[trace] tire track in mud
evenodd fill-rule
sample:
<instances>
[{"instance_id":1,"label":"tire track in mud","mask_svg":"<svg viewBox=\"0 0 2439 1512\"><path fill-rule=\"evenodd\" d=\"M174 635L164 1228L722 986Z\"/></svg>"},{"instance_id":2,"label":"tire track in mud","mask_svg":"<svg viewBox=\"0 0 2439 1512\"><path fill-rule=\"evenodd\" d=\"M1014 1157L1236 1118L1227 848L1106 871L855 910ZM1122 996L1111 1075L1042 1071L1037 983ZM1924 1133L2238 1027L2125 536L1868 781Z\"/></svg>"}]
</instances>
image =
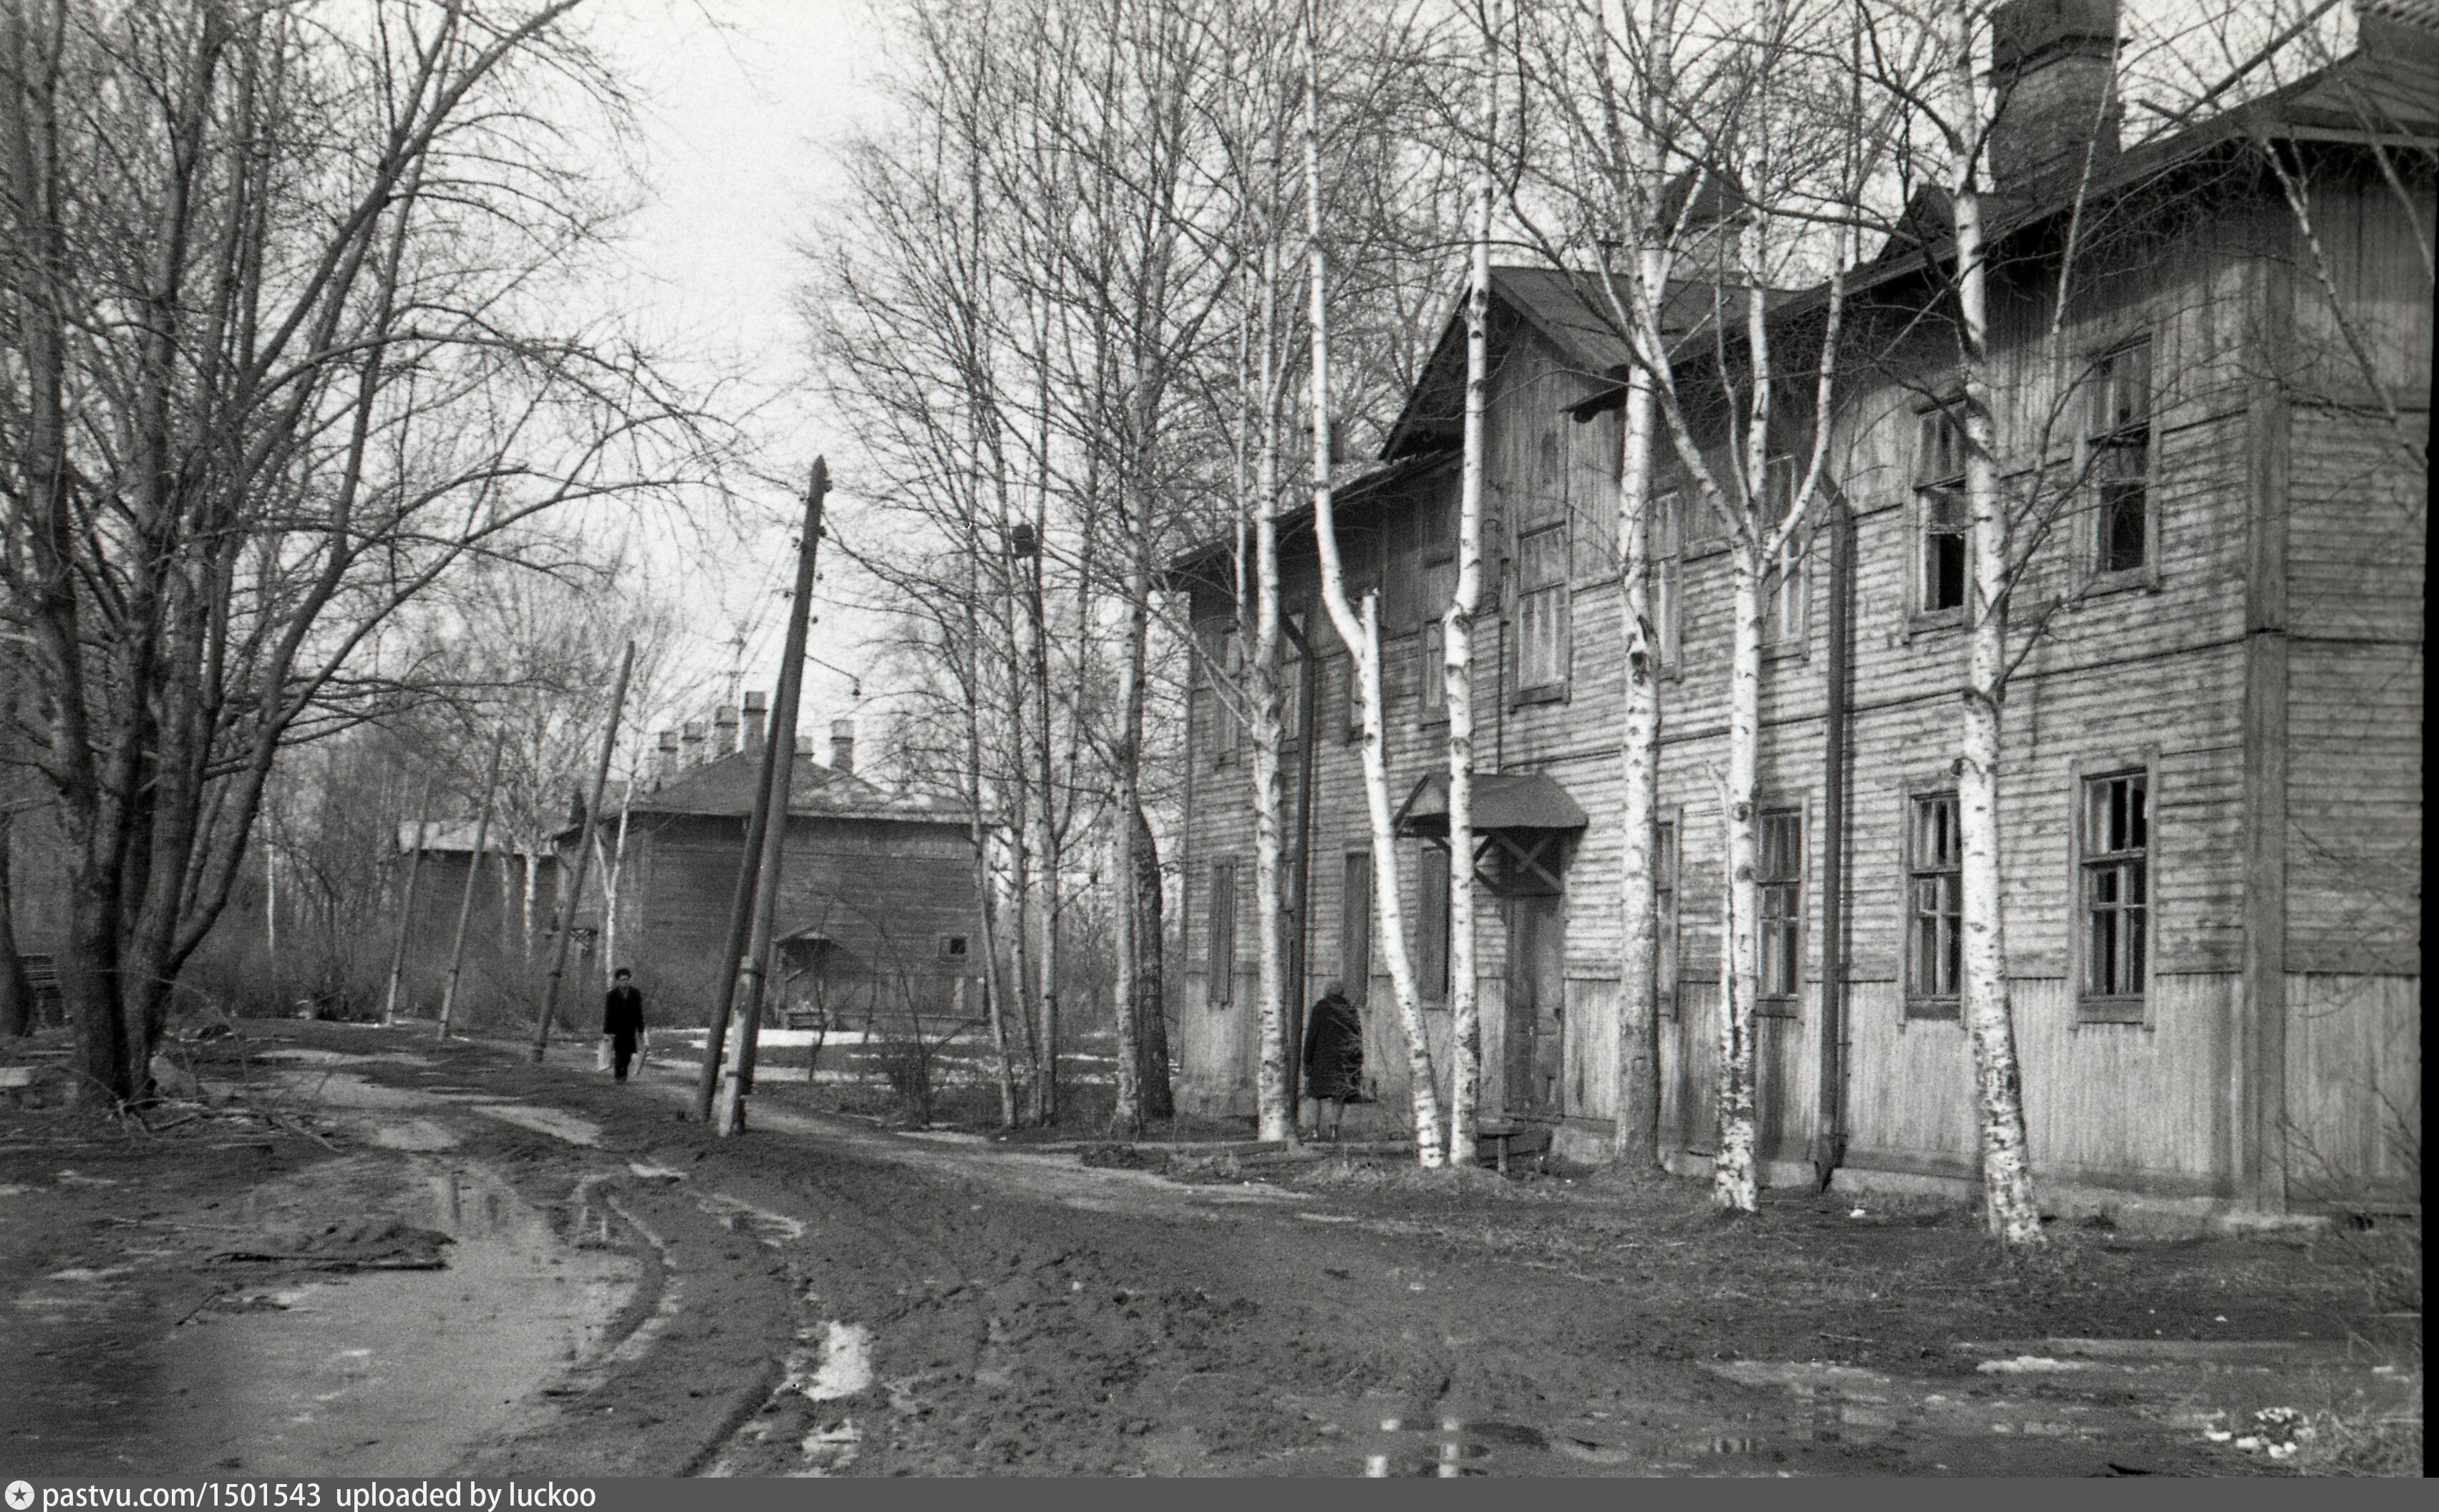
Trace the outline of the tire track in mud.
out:
<instances>
[{"instance_id":1,"label":"tire track in mud","mask_svg":"<svg viewBox=\"0 0 2439 1512\"><path fill-rule=\"evenodd\" d=\"M1270 1187L1190 1186L1138 1171L1099 1171L982 1144L904 1140L774 1108L757 1109L755 1132L734 1141L669 1114L674 1087L610 1087L482 1053L462 1065L496 1094L547 1104L600 1122L599 1143L584 1148L490 1118L479 1142L618 1202L620 1237L678 1283L668 1316L588 1393L556 1398L561 1421L485 1457L487 1473L583 1468L594 1473L1362 1473L1375 1461L1388 1473L1652 1469L1668 1434L1736 1432L1738 1404L1696 1404L1759 1394L1638 1355L1622 1328L1585 1312L1586 1290L1415 1236L1300 1221L1316 1199ZM869 1329L869 1381L815 1392L835 1324ZM1544 1433L1539 1426L1591 1415L1648 1425L1595 1444ZM1833 1449L1800 1456L1805 1469L1868 1468Z\"/></svg>"}]
</instances>

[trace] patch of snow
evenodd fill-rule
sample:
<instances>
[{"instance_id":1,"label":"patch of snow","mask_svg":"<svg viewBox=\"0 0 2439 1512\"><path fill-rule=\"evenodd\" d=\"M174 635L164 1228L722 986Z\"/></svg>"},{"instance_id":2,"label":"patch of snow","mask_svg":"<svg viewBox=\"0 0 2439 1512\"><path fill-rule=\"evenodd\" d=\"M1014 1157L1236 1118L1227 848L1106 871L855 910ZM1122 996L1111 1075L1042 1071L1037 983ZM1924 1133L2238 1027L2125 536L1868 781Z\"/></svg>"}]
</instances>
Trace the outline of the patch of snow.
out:
<instances>
[{"instance_id":1,"label":"patch of snow","mask_svg":"<svg viewBox=\"0 0 2439 1512\"><path fill-rule=\"evenodd\" d=\"M1977 1372L1987 1375L2043 1374L2074 1372L2096 1368L2089 1361L2060 1360L2051 1357L2021 1355L2008 1360L1984 1361L1977 1365Z\"/></svg>"},{"instance_id":2,"label":"patch of snow","mask_svg":"<svg viewBox=\"0 0 2439 1512\"><path fill-rule=\"evenodd\" d=\"M852 1397L870 1388L873 1380L870 1330L864 1325L833 1321L828 1324L820 1364L804 1394L816 1402Z\"/></svg>"}]
</instances>

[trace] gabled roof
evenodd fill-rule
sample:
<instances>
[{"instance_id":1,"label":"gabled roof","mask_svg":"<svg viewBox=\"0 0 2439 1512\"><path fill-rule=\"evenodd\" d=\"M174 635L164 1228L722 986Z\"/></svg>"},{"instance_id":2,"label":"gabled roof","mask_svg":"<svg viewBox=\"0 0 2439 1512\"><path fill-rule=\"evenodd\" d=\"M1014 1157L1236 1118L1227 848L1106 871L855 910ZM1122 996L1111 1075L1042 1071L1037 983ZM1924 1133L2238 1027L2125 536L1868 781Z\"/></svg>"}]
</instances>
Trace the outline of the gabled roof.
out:
<instances>
[{"instance_id":1,"label":"gabled roof","mask_svg":"<svg viewBox=\"0 0 2439 1512\"><path fill-rule=\"evenodd\" d=\"M1631 353L1598 312L1609 303L1602 277L1596 271L1563 272L1529 266L1495 265L1490 269L1491 299L1551 343L1568 365L1588 377L1605 377L1622 369ZM1442 323L1439 339L1380 452L1384 461L1450 446L1461 425L1466 365L1466 290L1459 291Z\"/></svg>"},{"instance_id":2,"label":"gabled roof","mask_svg":"<svg viewBox=\"0 0 2439 1512\"><path fill-rule=\"evenodd\" d=\"M478 824L475 820L426 820L419 826L416 820L402 820L398 823L397 850L410 855L417 847L418 827L422 829L421 850L431 855L473 853ZM502 825L495 820L483 841L484 854L510 854L514 852Z\"/></svg>"},{"instance_id":3,"label":"gabled roof","mask_svg":"<svg viewBox=\"0 0 2439 1512\"><path fill-rule=\"evenodd\" d=\"M2079 201L2088 205L2127 192L2174 169L2248 138L2366 142L2375 134L2406 136L2427 145L2439 138L2439 0L2358 0L2358 44L2344 56L2285 87L2127 149L2095 164L2088 185L2073 170L2023 192L1984 191L1986 235L1993 243L2071 212ZM1942 187L1925 185L1908 205L1897 227L1848 285L1853 293L1898 279L1946 253L1953 230L1949 193Z\"/></svg>"},{"instance_id":4,"label":"gabled roof","mask_svg":"<svg viewBox=\"0 0 2439 1512\"><path fill-rule=\"evenodd\" d=\"M965 824L969 818L962 805L927 794L892 795L856 775L819 763L809 755L798 753L793 759L789 806L791 815L871 818ZM629 811L638 815L743 817L751 813L761 766L759 752L739 752L687 770L650 792L638 794Z\"/></svg>"},{"instance_id":5,"label":"gabled roof","mask_svg":"<svg viewBox=\"0 0 2439 1512\"><path fill-rule=\"evenodd\" d=\"M1560 270L1544 266L1495 265L1491 270L1491 299L1556 347L1568 370L1599 381L1621 380L1629 370L1632 354L1611 319L1611 295L1608 277L1597 270ZM1459 443L1466 363L1465 294L1461 292L1444 324L1437 343L1381 450L1384 460L1451 447ZM1740 292L1707 278L1681 278L1670 283L1661 313L1662 334L1675 346L1709 325L1724 295L1731 317L1741 318ZM1772 306L1798 295L1773 289L1764 295Z\"/></svg>"},{"instance_id":6,"label":"gabled roof","mask_svg":"<svg viewBox=\"0 0 2439 1512\"><path fill-rule=\"evenodd\" d=\"M1412 454L1368 471L1333 489L1333 505L1343 529L1370 509L1374 497L1398 485L1455 464L1457 453L1446 449ZM1233 539L1224 537L1188 548L1172 559L1165 571L1166 586L1175 590L1209 586L1234 590ZM1314 509L1307 503L1278 517L1277 528L1281 543L1310 533Z\"/></svg>"}]
</instances>

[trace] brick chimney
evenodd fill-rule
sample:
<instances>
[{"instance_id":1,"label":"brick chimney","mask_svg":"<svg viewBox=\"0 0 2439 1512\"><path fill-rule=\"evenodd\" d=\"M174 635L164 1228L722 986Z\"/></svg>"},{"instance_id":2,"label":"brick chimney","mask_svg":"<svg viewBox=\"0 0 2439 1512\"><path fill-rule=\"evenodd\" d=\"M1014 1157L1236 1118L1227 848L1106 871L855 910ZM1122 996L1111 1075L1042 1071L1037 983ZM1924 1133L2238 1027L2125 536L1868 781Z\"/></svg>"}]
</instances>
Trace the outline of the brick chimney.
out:
<instances>
[{"instance_id":1,"label":"brick chimney","mask_svg":"<svg viewBox=\"0 0 2439 1512\"><path fill-rule=\"evenodd\" d=\"M854 770L855 739L855 723L850 718L832 720L830 728L831 756L828 764L833 770L843 774L852 774Z\"/></svg>"},{"instance_id":2,"label":"brick chimney","mask_svg":"<svg viewBox=\"0 0 2439 1512\"><path fill-rule=\"evenodd\" d=\"M795 738L795 755L804 757L810 757L814 756L814 738L807 734L798 734Z\"/></svg>"},{"instance_id":3,"label":"brick chimney","mask_svg":"<svg viewBox=\"0 0 2439 1512\"><path fill-rule=\"evenodd\" d=\"M743 731L744 748L748 753L758 754L763 746L768 715L766 692L760 691L748 691L743 694Z\"/></svg>"},{"instance_id":4,"label":"brick chimney","mask_svg":"<svg viewBox=\"0 0 2439 1512\"><path fill-rule=\"evenodd\" d=\"M2118 152L2122 105L2116 84L2117 0L2012 0L1993 12L1993 87L2000 104L1987 147L1992 187L2003 193L2020 193L2069 184L2082 172L2088 148L2097 169Z\"/></svg>"},{"instance_id":5,"label":"brick chimney","mask_svg":"<svg viewBox=\"0 0 2439 1512\"><path fill-rule=\"evenodd\" d=\"M724 703L714 712L715 748L714 756L724 757L737 754L739 748L739 712L735 706Z\"/></svg>"},{"instance_id":6,"label":"brick chimney","mask_svg":"<svg viewBox=\"0 0 2439 1512\"><path fill-rule=\"evenodd\" d=\"M656 756L652 774L655 786L671 776L679 770L680 756L680 738L678 731L673 728L665 728L658 732Z\"/></svg>"},{"instance_id":7,"label":"brick chimney","mask_svg":"<svg viewBox=\"0 0 2439 1512\"><path fill-rule=\"evenodd\" d=\"M683 765L689 769L702 763L703 759L707 727L703 720L686 721L683 727L682 740Z\"/></svg>"}]
</instances>

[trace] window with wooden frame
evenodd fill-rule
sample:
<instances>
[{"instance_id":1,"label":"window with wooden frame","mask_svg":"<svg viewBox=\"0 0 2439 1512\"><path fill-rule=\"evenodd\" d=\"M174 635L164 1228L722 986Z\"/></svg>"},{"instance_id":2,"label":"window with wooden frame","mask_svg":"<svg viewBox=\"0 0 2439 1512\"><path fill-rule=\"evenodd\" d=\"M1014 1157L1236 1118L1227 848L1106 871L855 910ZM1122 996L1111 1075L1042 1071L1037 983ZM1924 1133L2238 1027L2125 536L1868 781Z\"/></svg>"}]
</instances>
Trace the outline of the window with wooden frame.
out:
<instances>
[{"instance_id":1,"label":"window with wooden frame","mask_svg":"<svg viewBox=\"0 0 2439 1512\"><path fill-rule=\"evenodd\" d=\"M1419 847L1417 859L1417 903L1415 923L1417 992L1424 1001L1445 1002L1449 994L1451 917L1450 852L1445 845L1428 843Z\"/></svg>"},{"instance_id":2,"label":"window with wooden frame","mask_svg":"<svg viewBox=\"0 0 2439 1512\"><path fill-rule=\"evenodd\" d=\"M1758 822L1759 964L1758 1012L1778 1016L1796 1015L1803 978L1803 816L1800 808L1762 810Z\"/></svg>"},{"instance_id":3,"label":"window with wooden frame","mask_svg":"<svg viewBox=\"0 0 2439 1512\"><path fill-rule=\"evenodd\" d=\"M1426 568L1423 589L1425 617L1417 639L1417 716L1425 721L1443 720L1447 717L1446 648L1446 627L1443 615L1452 601L1456 568L1454 561L1444 561Z\"/></svg>"},{"instance_id":4,"label":"window with wooden frame","mask_svg":"<svg viewBox=\"0 0 2439 1512\"><path fill-rule=\"evenodd\" d=\"M1243 713L1244 702L1249 695L1244 639L1239 631L1231 628L1221 634L1217 661L1217 713L1214 766L1227 766L1235 761L1248 736L1248 724Z\"/></svg>"},{"instance_id":5,"label":"window with wooden frame","mask_svg":"<svg viewBox=\"0 0 2439 1512\"><path fill-rule=\"evenodd\" d=\"M1660 667L1664 675L1682 669L1682 594L1684 558L1682 494L1674 489L1658 494L1651 502L1647 539L1650 560L1647 581Z\"/></svg>"},{"instance_id":6,"label":"window with wooden frame","mask_svg":"<svg viewBox=\"0 0 2439 1512\"><path fill-rule=\"evenodd\" d=\"M1213 1008L1226 1007L1232 1002L1235 968L1236 864L1230 861L1212 865L1206 924L1206 1004Z\"/></svg>"},{"instance_id":7,"label":"window with wooden frame","mask_svg":"<svg viewBox=\"0 0 2439 1512\"><path fill-rule=\"evenodd\" d=\"M1215 765L1219 738L1217 695L1205 679L1205 685L1194 687L1189 694L1188 706L1190 757L1200 766Z\"/></svg>"},{"instance_id":8,"label":"window with wooden frame","mask_svg":"<svg viewBox=\"0 0 2439 1512\"><path fill-rule=\"evenodd\" d=\"M1952 792L1913 794L1908 805L1905 1010L1907 1019L1958 1019L1961 996L1961 845L1957 794Z\"/></svg>"},{"instance_id":9,"label":"window with wooden frame","mask_svg":"<svg viewBox=\"0 0 2439 1512\"><path fill-rule=\"evenodd\" d=\"M1351 1003L1361 1007L1366 1000L1371 960L1371 933L1374 906L1371 858L1366 852L1349 852L1344 855L1341 917L1339 978Z\"/></svg>"},{"instance_id":10,"label":"window with wooden frame","mask_svg":"<svg viewBox=\"0 0 2439 1512\"><path fill-rule=\"evenodd\" d=\"M2113 350L2094 361L2087 383L2090 400L2087 436L2089 472L2092 481L2093 525L2090 541L2092 575L2101 580L2148 580L2156 567L2157 525L2150 484L2152 445L2149 344L2147 340Z\"/></svg>"},{"instance_id":11,"label":"window with wooden frame","mask_svg":"<svg viewBox=\"0 0 2439 1512\"><path fill-rule=\"evenodd\" d=\"M1792 530L1775 559L1766 564L1761 592L1763 617L1761 641L1765 649L1784 651L1800 649L1806 641L1809 574L1806 559L1806 530ZM1768 529L1786 520L1792 507L1795 486L1795 460L1789 456L1771 460L1765 472Z\"/></svg>"},{"instance_id":12,"label":"window with wooden frame","mask_svg":"<svg viewBox=\"0 0 2439 1512\"><path fill-rule=\"evenodd\" d=\"M1678 1013L1678 929L1679 827L1674 821L1658 824L1652 861L1657 934L1655 975L1657 1008L1661 1016L1673 1019Z\"/></svg>"},{"instance_id":13,"label":"window with wooden frame","mask_svg":"<svg viewBox=\"0 0 2439 1512\"><path fill-rule=\"evenodd\" d=\"M1299 742L1304 733L1306 659L1299 649L1306 626L1306 616L1301 614L1283 614L1279 644L1279 671L1281 736L1285 742Z\"/></svg>"},{"instance_id":14,"label":"window with wooden frame","mask_svg":"<svg viewBox=\"0 0 2439 1512\"><path fill-rule=\"evenodd\" d=\"M2150 951L2150 781L2147 770L2138 769L2081 776L2076 831L2077 854L2080 1017L2102 1022L2142 1022L2147 987Z\"/></svg>"},{"instance_id":15,"label":"window with wooden frame","mask_svg":"<svg viewBox=\"0 0 2439 1512\"><path fill-rule=\"evenodd\" d=\"M1517 691L1520 698L1564 694L1570 668L1570 613L1568 528L1563 515L1557 522L1519 534L1517 567Z\"/></svg>"},{"instance_id":16,"label":"window with wooden frame","mask_svg":"<svg viewBox=\"0 0 2439 1512\"><path fill-rule=\"evenodd\" d=\"M1967 599L1969 525L1966 489L1967 444L1960 418L1944 406L1920 414L1914 477L1915 540L1913 611L1917 615L1961 619Z\"/></svg>"},{"instance_id":17,"label":"window with wooden frame","mask_svg":"<svg viewBox=\"0 0 2439 1512\"><path fill-rule=\"evenodd\" d=\"M1445 613L1452 601L1456 576L1460 497L1454 490L1441 489L1429 496L1421 507L1422 525L1421 553L1423 571L1420 633L1417 638L1417 711L1422 720L1446 718L1445 643Z\"/></svg>"}]
</instances>

